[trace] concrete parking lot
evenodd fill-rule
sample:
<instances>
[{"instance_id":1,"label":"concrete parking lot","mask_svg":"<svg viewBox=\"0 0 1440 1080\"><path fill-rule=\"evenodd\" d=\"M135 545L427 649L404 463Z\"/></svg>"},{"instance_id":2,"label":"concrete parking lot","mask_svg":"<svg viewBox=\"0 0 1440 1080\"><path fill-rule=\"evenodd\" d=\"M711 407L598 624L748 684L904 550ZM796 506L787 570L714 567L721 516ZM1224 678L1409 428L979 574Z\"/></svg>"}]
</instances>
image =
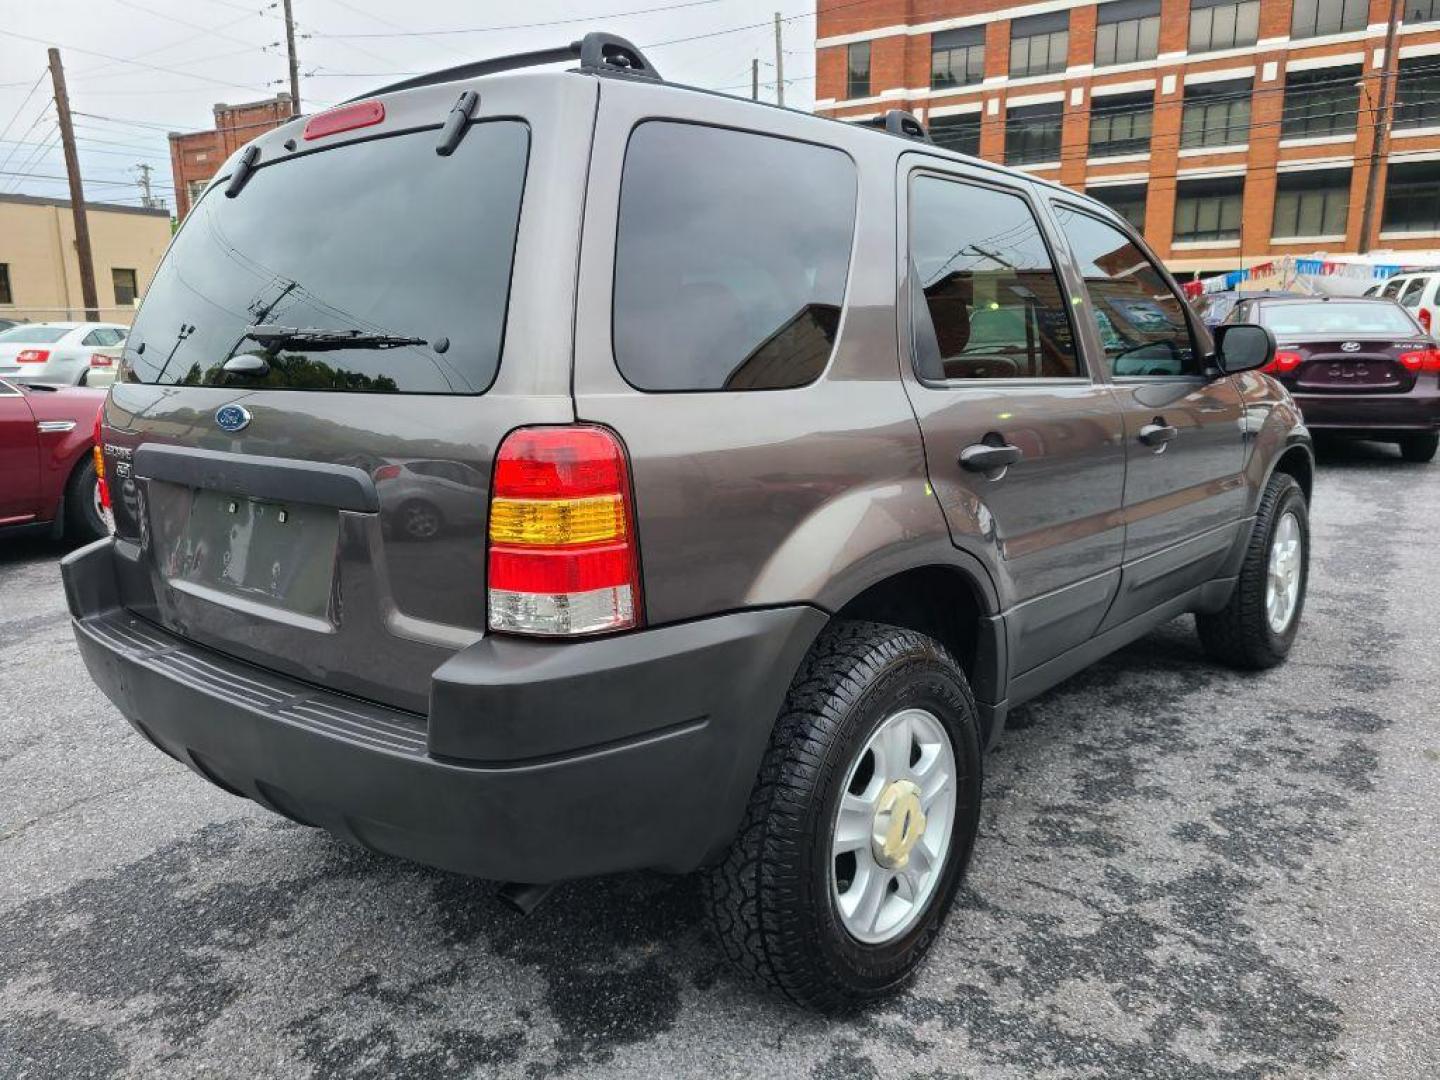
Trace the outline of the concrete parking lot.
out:
<instances>
[{"instance_id":1,"label":"concrete parking lot","mask_svg":"<svg viewBox=\"0 0 1440 1080\"><path fill-rule=\"evenodd\" d=\"M1436 645L1440 467L1402 465L1392 448L1365 445L1326 453L1316 489L1311 587L1301 638L1288 667L1254 677L1208 667L1188 619L1173 623L1025 708L988 762L986 809L969 881L931 962L910 992L862 1017L830 1022L773 1002L732 978L704 933L693 881L637 875L565 885L528 921L499 907L491 886L356 851L215 790L143 742L90 683L72 643L53 544L0 544L0 1077L576 1075L1053 1078L1429 1077L1440 1071L1440 665Z\"/></svg>"}]
</instances>

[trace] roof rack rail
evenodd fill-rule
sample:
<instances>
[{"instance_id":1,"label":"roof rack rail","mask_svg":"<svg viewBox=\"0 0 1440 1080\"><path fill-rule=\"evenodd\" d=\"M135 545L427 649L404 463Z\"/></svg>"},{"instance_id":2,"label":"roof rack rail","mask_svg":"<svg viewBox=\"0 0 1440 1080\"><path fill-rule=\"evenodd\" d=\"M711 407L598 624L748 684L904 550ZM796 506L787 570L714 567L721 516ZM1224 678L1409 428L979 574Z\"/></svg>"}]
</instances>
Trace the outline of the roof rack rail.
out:
<instances>
[{"instance_id":1,"label":"roof rack rail","mask_svg":"<svg viewBox=\"0 0 1440 1080\"><path fill-rule=\"evenodd\" d=\"M639 49L626 39L609 33L592 32L568 45L481 60L424 74L384 86L347 100L344 104L384 94L508 71L578 59L580 70L597 73L618 74L660 80L660 74Z\"/></svg>"},{"instance_id":2,"label":"roof rack rail","mask_svg":"<svg viewBox=\"0 0 1440 1080\"><path fill-rule=\"evenodd\" d=\"M882 122L876 123L875 126L882 126L886 133L927 142L932 142L927 130L918 118L908 111L896 109L886 111Z\"/></svg>"}]
</instances>

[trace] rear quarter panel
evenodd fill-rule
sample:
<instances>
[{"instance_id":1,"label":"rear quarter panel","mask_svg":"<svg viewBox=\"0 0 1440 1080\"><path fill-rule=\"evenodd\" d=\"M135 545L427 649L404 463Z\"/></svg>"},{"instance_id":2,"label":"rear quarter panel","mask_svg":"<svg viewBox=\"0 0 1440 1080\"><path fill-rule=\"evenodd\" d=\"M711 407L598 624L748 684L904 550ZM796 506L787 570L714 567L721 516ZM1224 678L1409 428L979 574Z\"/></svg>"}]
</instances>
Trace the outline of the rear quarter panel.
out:
<instances>
[{"instance_id":1,"label":"rear quarter panel","mask_svg":"<svg viewBox=\"0 0 1440 1080\"><path fill-rule=\"evenodd\" d=\"M94 423L106 400L106 392L98 389L67 388L54 391L28 391L27 398L38 423L46 420L74 422L74 427L66 432L41 433L39 437L40 449L40 483L42 498L41 520L53 519L59 500L63 497L66 485L75 468L93 446Z\"/></svg>"}]
</instances>

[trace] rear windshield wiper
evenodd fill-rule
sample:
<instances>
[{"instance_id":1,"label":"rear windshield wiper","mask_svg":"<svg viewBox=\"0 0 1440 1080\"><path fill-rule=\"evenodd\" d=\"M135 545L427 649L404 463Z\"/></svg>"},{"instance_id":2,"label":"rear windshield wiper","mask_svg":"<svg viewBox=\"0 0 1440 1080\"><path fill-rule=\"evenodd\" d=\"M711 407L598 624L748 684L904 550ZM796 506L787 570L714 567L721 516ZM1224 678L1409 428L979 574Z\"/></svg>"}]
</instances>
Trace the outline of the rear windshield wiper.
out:
<instances>
[{"instance_id":1,"label":"rear windshield wiper","mask_svg":"<svg viewBox=\"0 0 1440 1080\"><path fill-rule=\"evenodd\" d=\"M352 348L361 349L386 349L417 345L439 346L440 340L433 344L425 338L370 332L358 329L334 330L319 328L301 328L258 324L248 327L243 336L271 347L302 346L318 351Z\"/></svg>"}]
</instances>

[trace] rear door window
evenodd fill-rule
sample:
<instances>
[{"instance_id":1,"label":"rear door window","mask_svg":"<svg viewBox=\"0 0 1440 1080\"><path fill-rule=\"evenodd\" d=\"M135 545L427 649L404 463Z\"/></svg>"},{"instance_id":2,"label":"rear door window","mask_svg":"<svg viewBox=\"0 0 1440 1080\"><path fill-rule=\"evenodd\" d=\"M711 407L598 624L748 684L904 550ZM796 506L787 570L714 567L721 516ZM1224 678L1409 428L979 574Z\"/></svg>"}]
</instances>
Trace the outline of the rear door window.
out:
<instances>
[{"instance_id":1,"label":"rear door window","mask_svg":"<svg viewBox=\"0 0 1440 1080\"><path fill-rule=\"evenodd\" d=\"M1419 307L1426 284L1426 279L1418 277L1411 280L1399 297L1401 304L1407 308L1414 309Z\"/></svg>"},{"instance_id":2,"label":"rear door window","mask_svg":"<svg viewBox=\"0 0 1440 1080\"><path fill-rule=\"evenodd\" d=\"M436 155L434 131L421 131L348 143L260 166L235 198L226 198L222 185L211 188L189 215L148 290L124 351L131 379L151 383L212 384L286 389L475 394L489 388L499 364L529 143L528 127L519 120L478 121L449 158ZM269 360L269 374L261 378L227 375L220 367L236 353L261 353ZM372 339L365 347L343 345L335 336L352 332ZM279 328L319 331L286 341L274 336ZM272 337L263 343L246 335L255 326L271 327Z\"/></svg>"},{"instance_id":3,"label":"rear door window","mask_svg":"<svg viewBox=\"0 0 1440 1080\"><path fill-rule=\"evenodd\" d=\"M649 121L635 128L627 149L620 200L613 298L613 347L618 370L631 385L647 391L781 390L812 382L826 367L838 332L854 233L857 181L854 162L838 150L769 136L668 121Z\"/></svg>"},{"instance_id":4,"label":"rear door window","mask_svg":"<svg viewBox=\"0 0 1440 1080\"><path fill-rule=\"evenodd\" d=\"M912 179L910 225L913 347L917 374L928 381L1081 377L1083 373L1063 287L1031 206L1020 194L922 173Z\"/></svg>"}]
</instances>

